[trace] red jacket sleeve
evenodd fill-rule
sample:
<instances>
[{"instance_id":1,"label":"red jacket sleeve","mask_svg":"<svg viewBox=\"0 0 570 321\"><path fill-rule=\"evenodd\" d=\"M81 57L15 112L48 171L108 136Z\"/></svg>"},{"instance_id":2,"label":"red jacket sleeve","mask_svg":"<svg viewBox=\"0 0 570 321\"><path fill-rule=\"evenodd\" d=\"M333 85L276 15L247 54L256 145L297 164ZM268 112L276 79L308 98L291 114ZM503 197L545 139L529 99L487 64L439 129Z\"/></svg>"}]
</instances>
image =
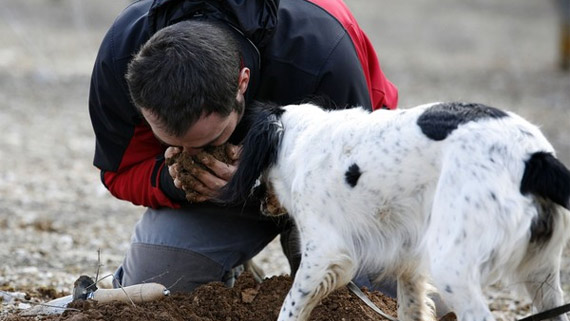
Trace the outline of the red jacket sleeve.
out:
<instances>
[{"instance_id":1,"label":"red jacket sleeve","mask_svg":"<svg viewBox=\"0 0 570 321\"><path fill-rule=\"evenodd\" d=\"M96 145L94 159L94 165L101 170L101 179L112 195L120 199L129 201L133 204L156 208L161 207L179 207L178 201L184 201L183 192L175 188L172 179L164 165L163 155L166 147L160 144L153 134L150 128L130 100L128 89L124 75L132 54L128 49L123 53L115 46L124 46L127 41L141 41L132 36L121 42L113 41L118 37L116 33L123 30L112 27L104 38L95 63L91 79L89 98L89 112L96 140Z\"/></svg>"},{"instance_id":2,"label":"red jacket sleeve","mask_svg":"<svg viewBox=\"0 0 570 321\"><path fill-rule=\"evenodd\" d=\"M136 205L141 205L154 208L163 207L172 207L176 208L180 205L174 202L160 189L161 183L161 174L163 170L166 171L163 158L164 148L154 137L149 127L144 124L135 127L133 136L123 155L121 162L117 171L104 171L102 177L105 185L112 195L120 199L127 200Z\"/></svg>"}]
</instances>

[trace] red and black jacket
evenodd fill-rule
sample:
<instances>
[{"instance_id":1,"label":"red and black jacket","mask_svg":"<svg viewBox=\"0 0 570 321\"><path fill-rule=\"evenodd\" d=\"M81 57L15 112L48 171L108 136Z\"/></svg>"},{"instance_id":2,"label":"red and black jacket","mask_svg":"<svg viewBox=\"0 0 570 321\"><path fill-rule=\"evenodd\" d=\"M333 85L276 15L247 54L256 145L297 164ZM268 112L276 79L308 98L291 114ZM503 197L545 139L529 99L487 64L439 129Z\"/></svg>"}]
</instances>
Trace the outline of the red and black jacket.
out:
<instances>
[{"instance_id":1,"label":"red and black jacket","mask_svg":"<svg viewBox=\"0 0 570 321\"><path fill-rule=\"evenodd\" d=\"M397 90L383 74L373 47L342 0L227 0L219 1L179 0L142 0L133 3L122 12L108 31L101 45L92 74L89 102L89 110L96 138L94 165L100 169L103 183L115 197L148 207L179 207L184 200L183 192L175 188L164 164L163 153L166 147L159 143L131 102L124 76L130 59L156 30L179 21L196 17L221 20L231 26L239 39L245 66L251 69L251 79L246 95L246 101L261 100L284 104L296 103L309 97L325 96L338 107L363 106L370 109L395 108L397 104Z\"/></svg>"}]
</instances>

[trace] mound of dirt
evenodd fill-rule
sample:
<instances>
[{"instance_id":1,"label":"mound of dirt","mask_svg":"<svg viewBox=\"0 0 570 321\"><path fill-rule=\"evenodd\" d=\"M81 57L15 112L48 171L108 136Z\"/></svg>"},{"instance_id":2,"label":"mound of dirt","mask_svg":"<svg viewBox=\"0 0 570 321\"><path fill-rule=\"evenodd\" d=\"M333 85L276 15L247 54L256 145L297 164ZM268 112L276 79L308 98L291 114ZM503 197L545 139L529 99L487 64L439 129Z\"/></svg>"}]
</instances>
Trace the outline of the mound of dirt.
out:
<instances>
[{"instance_id":1,"label":"mound of dirt","mask_svg":"<svg viewBox=\"0 0 570 321\"><path fill-rule=\"evenodd\" d=\"M198 288L191 294L174 294L164 299L135 306L125 303L116 302L108 304L98 304L94 301L82 301L71 303L72 307L82 311L67 311L63 315L46 317L42 320L71 320L75 321L90 320L167 320L176 321L180 320L199 321L232 321L236 320L253 321L276 321L283 300L292 282L290 276L274 276L258 284L250 274L245 272L237 280L234 288L227 288L220 282L209 283ZM385 320L345 288L341 288L334 292L326 298L316 307L311 316L311 321L350 321ZM397 308L396 301L377 292L371 292L363 289L370 299L386 313L395 316ZM30 320L30 318L15 316L8 319L13 321Z\"/></svg>"}]
</instances>

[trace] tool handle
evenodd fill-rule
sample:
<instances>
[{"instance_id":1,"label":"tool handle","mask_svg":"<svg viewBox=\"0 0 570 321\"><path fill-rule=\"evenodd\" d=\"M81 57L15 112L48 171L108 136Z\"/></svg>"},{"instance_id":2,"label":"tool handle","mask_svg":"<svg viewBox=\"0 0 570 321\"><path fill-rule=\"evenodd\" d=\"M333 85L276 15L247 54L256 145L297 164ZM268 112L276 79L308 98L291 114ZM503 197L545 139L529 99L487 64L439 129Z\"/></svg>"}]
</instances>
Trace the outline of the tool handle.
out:
<instances>
[{"instance_id":1,"label":"tool handle","mask_svg":"<svg viewBox=\"0 0 570 321\"><path fill-rule=\"evenodd\" d=\"M115 289L99 289L93 293L93 299L101 303L107 303L112 301L133 302L136 304L152 301L164 298L169 292L163 285L156 283L145 283L141 284L138 284Z\"/></svg>"}]
</instances>

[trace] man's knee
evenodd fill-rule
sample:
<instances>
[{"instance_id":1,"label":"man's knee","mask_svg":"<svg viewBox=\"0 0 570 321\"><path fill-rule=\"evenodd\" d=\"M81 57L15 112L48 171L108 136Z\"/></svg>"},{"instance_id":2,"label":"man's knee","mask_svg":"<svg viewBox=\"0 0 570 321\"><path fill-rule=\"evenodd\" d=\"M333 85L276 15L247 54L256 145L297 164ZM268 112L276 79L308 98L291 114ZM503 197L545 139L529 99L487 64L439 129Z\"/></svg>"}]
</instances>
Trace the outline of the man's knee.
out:
<instances>
[{"instance_id":1,"label":"man's knee","mask_svg":"<svg viewBox=\"0 0 570 321\"><path fill-rule=\"evenodd\" d=\"M185 249L167 246L139 243L133 243L130 248L121 267L117 270L115 284L117 288L119 282L124 286L148 282L155 282L160 283L174 292L189 292L203 284L214 281L221 281L225 273L223 266L202 254Z\"/></svg>"}]
</instances>

